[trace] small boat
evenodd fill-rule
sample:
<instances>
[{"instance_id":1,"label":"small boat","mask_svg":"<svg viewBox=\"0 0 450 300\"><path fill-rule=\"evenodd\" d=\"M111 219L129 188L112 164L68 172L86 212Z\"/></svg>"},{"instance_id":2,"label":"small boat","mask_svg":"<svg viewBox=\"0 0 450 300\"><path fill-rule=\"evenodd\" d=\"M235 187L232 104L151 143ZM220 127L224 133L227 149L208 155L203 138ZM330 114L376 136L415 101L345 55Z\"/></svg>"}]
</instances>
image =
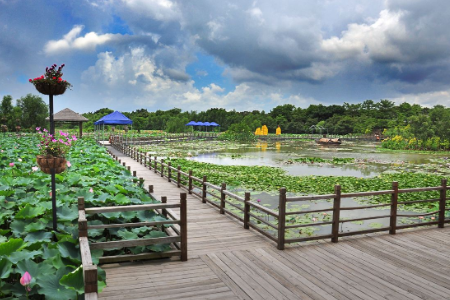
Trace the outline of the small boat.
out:
<instances>
[{"instance_id":1,"label":"small boat","mask_svg":"<svg viewBox=\"0 0 450 300\"><path fill-rule=\"evenodd\" d=\"M317 144L328 145L340 145L342 142L340 138L332 138L334 139L326 138L320 138L322 139L315 140Z\"/></svg>"}]
</instances>

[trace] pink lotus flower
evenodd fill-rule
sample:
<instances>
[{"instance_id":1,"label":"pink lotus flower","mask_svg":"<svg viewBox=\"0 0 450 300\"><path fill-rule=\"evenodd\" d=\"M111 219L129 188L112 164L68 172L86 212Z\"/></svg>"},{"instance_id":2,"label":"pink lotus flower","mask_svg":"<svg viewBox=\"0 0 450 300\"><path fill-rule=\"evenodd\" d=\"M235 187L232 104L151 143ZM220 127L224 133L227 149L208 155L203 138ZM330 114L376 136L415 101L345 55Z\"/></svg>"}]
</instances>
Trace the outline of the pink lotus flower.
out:
<instances>
[{"instance_id":1,"label":"pink lotus flower","mask_svg":"<svg viewBox=\"0 0 450 300\"><path fill-rule=\"evenodd\" d=\"M52 192L50 190L49 195L51 198L52 196Z\"/></svg>"},{"instance_id":2,"label":"pink lotus flower","mask_svg":"<svg viewBox=\"0 0 450 300\"><path fill-rule=\"evenodd\" d=\"M262 201L259 199L257 199L257 202L260 203Z\"/></svg>"},{"instance_id":3,"label":"pink lotus flower","mask_svg":"<svg viewBox=\"0 0 450 300\"><path fill-rule=\"evenodd\" d=\"M29 285L32 279L31 275L26 271L20 279L20 284L24 286L25 286Z\"/></svg>"},{"instance_id":4,"label":"pink lotus flower","mask_svg":"<svg viewBox=\"0 0 450 300\"><path fill-rule=\"evenodd\" d=\"M66 163L67 167L69 167L70 169L71 165L70 161L67 161Z\"/></svg>"},{"instance_id":5,"label":"pink lotus flower","mask_svg":"<svg viewBox=\"0 0 450 300\"><path fill-rule=\"evenodd\" d=\"M14 163L12 162L10 163L9 164L10 167L14 167Z\"/></svg>"},{"instance_id":6,"label":"pink lotus flower","mask_svg":"<svg viewBox=\"0 0 450 300\"><path fill-rule=\"evenodd\" d=\"M37 171L39 168L35 166L33 166L32 169L33 172Z\"/></svg>"},{"instance_id":7,"label":"pink lotus flower","mask_svg":"<svg viewBox=\"0 0 450 300\"><path fill-rule=\"evenodd\" d=\"M315 218L312 218L312 221L315 222L317 221L317 218L313 217Z\"/></svg>"},{"instance_id":8,"label":"pink lotus flower","mask_svg":"<svg viewBox=\"0 0 450 300\"><path fill-rule=\"evenodd\" d=\"M90 188L89 191L91 193L93 193L94 192L92 188Z\"/></svg>"},{"instance_id":9,"label":"pink lotus flower","mask_svg":"<svg viewBox=\"0 0 450 300\"><path fill-rule=\"evenodd\" d=\"M17 161L22 162L22 159L20 158L17 159L19 160Z\"/></svg>"}]
</instances>

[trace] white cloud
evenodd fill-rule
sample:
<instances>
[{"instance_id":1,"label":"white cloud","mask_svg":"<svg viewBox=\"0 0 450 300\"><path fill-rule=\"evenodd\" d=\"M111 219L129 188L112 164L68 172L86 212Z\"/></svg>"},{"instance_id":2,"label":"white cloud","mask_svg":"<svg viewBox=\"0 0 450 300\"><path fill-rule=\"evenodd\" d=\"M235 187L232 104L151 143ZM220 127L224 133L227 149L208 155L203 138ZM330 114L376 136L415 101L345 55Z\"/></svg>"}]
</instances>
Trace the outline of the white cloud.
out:
<instances>
[{"instance_id":1,"label":"white cloud","mask_svg":"<svg viewBox=\"0 0 450 300\"><path fill-rule=\"evenodd\" d=\"M398 104L405 102L412 104L418 104L422 106L431 107L438 105L443 105L450 108L450 89L448 90L435 91L431 92L414 94L405 94L401 96L394 98L390 98L389 100L393 101Z\"/></svg>"},{"instance_id":2,"label":"white cloud","mask_svg":"<svg viewBox=\"0 0 450 300\"><path fill-rule=\"evenodd\" d=\"M353 58L360 59L369 59L392 61L403 61L401 49L397 46L396 42L408 39L408 34L404 25L400 20L403 15L403 11L393 12L384 9L377 20L371 24L357 24L353 23L348 25L348 29L342 33L342 37L338 37L334 36L328 39L323 40L321 47L324 51L336 59L349 59Z\"/></svg>"},{"instance_id":3,"label":"white cloud","mask_svg":"<svg viewBox=\"0 0 450 300\"><path fill-rule=\"evenodd\" d=\"M121 0L128 8L136 14L140 15L144 15L151 18L155 19L159 21L171 21L178 20L181 15L179 10L177 6L173 1L167 0Z\"/></svg>"},{"instance_id":4,"label":"white cloud","mask_svg":"<svg viewBox=\"0 0 450 300\"><path fill-rule=\"evenodd\" d=\"M53 55L71 51L73 50L94 51L97 46L106 44L115 41L121 40L124 36L120 34L98 34L94 32L89 32L83 37L78 37L84 28L84 26L80 25L75 25L62 39L58 40L52 40L47 43L44 48L44 52L48 55Z\"/></svg>"},{"instance_id":5,"label":"white cloud","mask_svg":"<svg viewBox=\"0 0 450 300\"><path fill-rule=\"evenodd\" d=\"M292 103L296 105L307 106L306 103L315 103L315 99L302 97L301 95L287 95L279 88L268 86L258 83L243 83L236 86L234 90L228 92L216 83L212 83L199 89L195 88L193 80L181 82L172 79L160 68L155 63L152 56L146 55L144 48L133 48L126 54L116 57L110 52L99 53L97 63L90 67L82 74L84 90L105 100L109 107L129 111L136 108L146 108L167 109L178 107L184 110L193 110L202 111L210 107L216 107L228 109L245 110L263 109L269 110L275 106L286 103Z\"/></svg>"}]
</instances>

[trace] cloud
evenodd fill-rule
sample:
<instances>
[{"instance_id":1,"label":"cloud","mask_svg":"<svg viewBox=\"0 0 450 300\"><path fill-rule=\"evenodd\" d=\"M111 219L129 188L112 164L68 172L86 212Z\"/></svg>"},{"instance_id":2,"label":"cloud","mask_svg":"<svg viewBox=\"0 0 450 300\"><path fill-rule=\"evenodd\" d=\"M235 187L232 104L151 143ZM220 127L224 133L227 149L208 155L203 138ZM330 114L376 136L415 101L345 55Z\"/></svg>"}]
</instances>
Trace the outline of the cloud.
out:
<instances>
[{"instance_id":1,"label":"cloud","mask_svg":"<svg viewBox=\"0 0 450 300\"><path fill-rule=\"evenodd\" d=\"M130 52L116 58L111 52L104 52L99 54L95 65L91 66L82 74L84 91L89 91L93 98L105 99L105 105L126 111L141 107L160 109L167 109L178 107L184 110L205 110L206 106L242 110L264 109L268 110L277 105L284 103L293 103L297 105L303 105L317 101L311 98L304 97L299 94L295 95L285 95L282 90L276 87L270 87L257 83L246 83L240 84L233 90L228 92L222 87L217 84L213 83L199 89L195 88L192 80L181 81L173 78L167 74L167 70L163 70L157 66L153 57L146 54L145 49L139 47L130 49Z\"/></svg>"},{"instance_id":2,"label":"cloud","mask_svg":"<svg viewBox=\"0 0 450 300\"><path fill-rule=\"evenodd\" d=\"M52 40L46 43L44 48L44 52L48 55L52 55L59 54L67 52L74 50L91 51L95 50L97 46L108 44L108 43L120 41L124 36L120 34L98 34L94 32L89 32L83 37L78 37L84 28L84 26L80 25L75 25L68 33L64 35L62 39L58 40Z\"/></svg>"},{"instance_id":3,"label":"cloud","mask_svg":"<svg viewBox=\"0 0 450 300\"><path fill-rule=\"evenodd\" d=\"M180 13L177 5L175 2L168 0L122 0L123 3L132 11L140 15L160 21L169 21L178 20L180 17Z\"/></svg>"},{"instance_id":4,"label":"cloud","mask_svg":"<svg viewBox=\"0 0 450 300\"><path fill-rule=\"evenodd\" d=\"M418 104L422 106L428 107L432 107L436 105L443 105L450 108L450 89L445 90L424 93L412 94L405 94L398 97L393 98L389 99L397 104L405 102L412 104Z\"/></svg>"}]
</instances>

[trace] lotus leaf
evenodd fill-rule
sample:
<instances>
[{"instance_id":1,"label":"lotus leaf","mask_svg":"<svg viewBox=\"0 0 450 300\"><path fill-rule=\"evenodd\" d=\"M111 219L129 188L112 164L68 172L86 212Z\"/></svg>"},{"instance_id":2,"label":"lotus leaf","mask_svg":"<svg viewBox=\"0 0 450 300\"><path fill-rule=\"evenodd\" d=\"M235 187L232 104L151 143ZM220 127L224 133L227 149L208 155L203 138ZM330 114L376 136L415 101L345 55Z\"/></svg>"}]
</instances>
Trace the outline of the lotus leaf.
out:
<instances>
[{"instance_id":1,"label":"lotus leaf","mask_svg":"<svg viewBox=\"0 0 450 300\"><path fill-rule=\"evenodd\" d=\"M39 293L46 296L46 300L60 300L62 299L73 300L77 299L77 295L75 291L67 288L59 283L63 276L71 271L70 269L66 268L61 268L54 274L50 274L40 281L40 286L38 290Z\"/></svg>"},{"instance_id":2,"label":"lotus leaf","mask_svg":"<svg viewBox=\"0 0 450 300\"><path fill-rule=\"evenodd\" d=\"M10 239L8 242L0 244L0 256L8 256L15 252L16 251L18 251L26 246L26 243L21 239Z\"/></svg>"},{"instance_id":3,"label":"lotus leaf","mask_svg":"<svg viewBox=\"0 0 450 300\"><path fill-rule=\"evenodd\" d=\"M37 255L41 255L42 253L42 251L33 251L23 250L21 251L17 251L11 254L8 258L11 262L15 264L20 261L27 260L29 260L33 258Z\"/></svg>"},{"instance_id":4,"label":"lotus leaf","mask_svg":"<svg viewBox=\"0 0 450 300\"><path fill-rule=\"evenodd\" d=\"M10 273L12 270L12 264L6 257L0 259L0 278L8 278Z\"/></svg>"},{"instance_id":5,"label":"lotus leaf","mask_svg":"<svg viewBox=\"0 0 450 300\"><path fill-rule=\"evenodd\" d=\"M45 210L45 208L41 207L37 207L27 204L27 205L16 213L15 218L20 219L31 219L43 214L44 214Z\"/></svg>"},{"instance_id":6,"label":"lotus leaf","mask_svg":"<svg viewBox=\"0 0 450 300\"><path fill-rule=\"evenodd\" d=\"M84 289L83 272L82 266L79 266L77 269L63 276L60 281L60 284L79 293L84 293Z\"/></svg>"},{"instance_id":7,"label":"lotus leaf","mask_svg":"<svg viewBox=\"0 0 450 300\"><path fill-rule=\"evenodd\" d=\"M79 260L81 259L79 250L77 249L73 243L67 242L59 242L58 245L58 250L60 251L61 257L70 258L75 258Z\"/></svg>"},{"instance_id":8,"label":"lotus leaf","mask_svg":"<svg viewBox=\"0 0 450 300\"><path fill-rule=\"evenodd\" d=\"M50 242L52 237L52 233L51 232L41 231L38 231L34 232L28 233L24 240L26 242L28 242L28 244L32 244L38 242L47 241L45 242Z\"/></svg>"}]
</instances>

